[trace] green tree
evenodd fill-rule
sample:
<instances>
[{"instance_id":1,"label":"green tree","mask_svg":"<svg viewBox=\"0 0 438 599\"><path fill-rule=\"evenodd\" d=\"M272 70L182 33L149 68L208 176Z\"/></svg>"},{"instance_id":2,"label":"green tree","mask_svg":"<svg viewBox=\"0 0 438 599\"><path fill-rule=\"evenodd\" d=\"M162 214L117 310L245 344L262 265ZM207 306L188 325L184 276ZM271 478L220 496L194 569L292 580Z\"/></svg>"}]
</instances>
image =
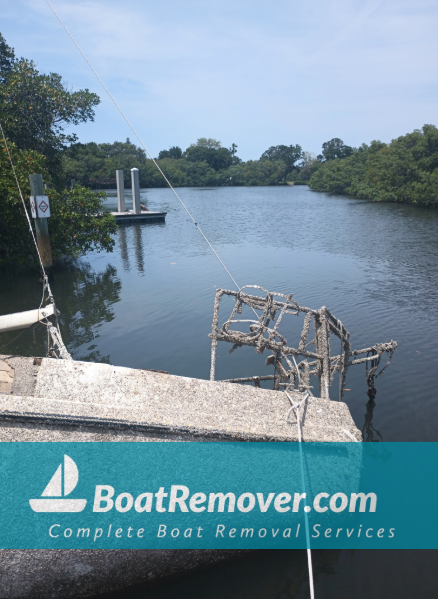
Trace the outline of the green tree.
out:
<instances>
[{"instance_id":1,"label":"green tree","mask_svg":"<svg viewBox=\"0 0 438 599\"><path fill-rule=\"evenodd\" d=\"M287 174L294 170L296 163L302 158L302 150L301 146L297 144L288 146L284 145L272 146L261 155L261 160L280 161L286 165L285 179Z\"/></svg>"},{"instance_id":2,"label":"green tree","mask_svg":"<svg viewBox=\"0 0 438 599\"><path fill-rule=\"evenodd\" d=\"M65 134L67 126L76 125L94 119L94 108L100 101L98 96L87 89L74 92L66 87L60 75L53 73L47 75L39 73L33 61L22 58L17 59L13 51L0 36L0 80L2 84L0 96L0 111L3 127L7 138L15 143L20 150L35 150L46 156L46 166L56 184L62 177L61 152L65 145L77 139L75 133Z\"/></svg>"},{"instance_id":3,"label":"green tree","mask_svg":"<svg viewBox=\"0 0 438 599\"><path fill-rule=\"evenodd\" d=\"M132 143L128 137L125 142L104 143L99 144L99 149L102 151L106 158L122 159L125 157L133 158L138 161L142 161L146 160L146 151Z\"/></svg>"},{"instance_id":4,"label":"green tree","mask_svg":"<svg viewBox=\"0 0 438 599\"><path fill-rule=\"evenodd\" d=\"M244 163L236 154L232 155L232 148L218 147L219 141L200 137L200 144L192 144L180 158L168 157L166 149L157 159L160 167L173 186L219 186L242 185L277 185L284 184L288 170L287 165L281 160L272 160L266 159ZM145 187L166 187L167 184L151 160L147 160L143 151L128 140L124 142L116 142L112 144L80 143L73 144L64 151L64 166L67 181L73 178L86 185L90 178L113 178L116 169L123 169L125 176L125 186L130 187L130 168L137 167L140 172L140 186ZM295 177L300 178L298 166L293 172ZM234 152L238 149L234 143Z\"/></svg>"},{"instance_id":5,"label":"green tree","mask_svg":"<svg viewBox=\"0 0 438 599\"><path fill-rule=\"evenodd\" d=\"M12 48L7 45L5 39L0 32L0 84L4 84L7 76L12 70L14 64L15 58L14 52Z\"/></svg>"},{"instance_id":6,"label":"green tree","mask_svg":"<svg viewBox=\"0 0 438 599\"><path fill-rule=\"evenodd\" d=\"M191 145L184 154L184 157L191 162L205 162L212 168L216 170L221 170L227 168L233 164L233 156L229 149L221 147L211 147L214 145L209 142L216 141L214 140L207 140L209 143L199 145Z\"/></svg>"},{"instance_id":7,"label":"green tree","mask_svg":"<svg viewBox=\"0 0 438 599\"><path fill-rule=\"evenodd\" d=\"M340 138L334 138L327 142L323 143L322 149L322 155L318 155L318 160L334 160L338 158L341 159L346 158L354 152L354 148L346 145L344 143Z\"/></svg>"},{"instance_id":8,"label":"green tree","mask_svg":"<svg viewBox=\"0 0 438 599\"><path fill-rule=\"evenodd\" d=\"M145 178L145 166L147 162L144 150L136 146L128 138L125 142L115 142L111 144L106 143L98 144L91 142L86 144L78 143L73 144L63 152L63 166L66 183L72 178L86 185L91 178L114 178L116 169L124 169L125 186L129 187L131 183L130 168L140 168L140 182L142 186L147 184Z\"/></svg>"},{"instance_id":9,"label":"green tree","mask_svg":"<svg viewBox=\"0 0 438 599\"><path fill-rule=\"evenodd\" d=\"M321 163L312 152L303 151L302 154L300 163L297 166L287 177L287 181L302 182L308 182L313 174L319 167Z\"/></svg>"},{"instance_id":10,"label":"green tree","mask_svg":"<svg viewBox=\"0 0 438 599\"><path fill-rule=\"evenodd\" d=\"M180 159L182 156L182 152L181 148L177 146L174 146L169 148L169 150L163 150L159 152L158 159L171 158L176 159Z\"/></svg>"},{"instance_id":11,"label":"green tree","mask_svg":"<svg viewBox=\"0 0 438 599\"><path fill-rule=\"evenodd\" d=\"M219 149L222 147L221 142L212 138L198 138L197 142L195 144L191 144L190 148L191 147L200 147L210 149Z\"/></svg>"},{"instance_id":12,"label":"green tree","mask_svg":"<svg viewBox=\"0 0 438 599\"><path fill-rule=\"evenodd\" d=\"M216 175L217 184L221 185L236 186L244 185L245 186L261 186L278 185L283 183L286 173L286 167L285 163L281 161L260 160L250 161L252 160L229 167Z\"/></svg>"},{"instance_id":13,"label":"green tree","mask_svg":"<svg viewBox=\"0 0 438 599\"><path fill-rule=\"evenodd\" d=\"M424 125L422 129L392 140L389 145L375 140L369 146L364 144L349 156L338 160L330 160L323 163L310 179L310 187L316 191L347 194L355 197L377 201L389 201L438 206L438 129L433 125Z\"/></svg>"},{"instance_id":14,"label":"green tree","mask_svg":"<svg viewBox=\"0 0 438 599\"><path fill-rule=\"evenodd\" d=\"M66 256L74 258L85 255L91 251L112 251L115 243L112 236L118 229L113 215L107 212L103 212L103 201L107 198L104 192L97 192L76 184L71 191L64 190L60 192L53 189L46 192L50 199L52 217L49 220L49 229L52 247L52 252L55 258Z\"/></svg>"},{"instance_id":15,"label":"green tree","mask_svg":"<svg viewBox=\"0 0 438 599\"><path fill-rule=\"evenodd\" d=\"M118 230L114 217L108 213L100 215L105 194L97 194L76 184L72 191L51 189L47 190L51 206L51 216L48 223L53 258L69 257L75 258L91 250L104 251L112 251L114 245L113 234ZM13 263L30 264L38 264L36 252L29 231L27 221L3 140L0 140L0 212L3 216L0 220L0 265ZM12 142L9 146L19 182L30 213L29 198L30 194L29 173L41 173L45 181L50 184L50 175L45 167L45 157L33 150L19 150Z\"/></svg>"}]
</instances>

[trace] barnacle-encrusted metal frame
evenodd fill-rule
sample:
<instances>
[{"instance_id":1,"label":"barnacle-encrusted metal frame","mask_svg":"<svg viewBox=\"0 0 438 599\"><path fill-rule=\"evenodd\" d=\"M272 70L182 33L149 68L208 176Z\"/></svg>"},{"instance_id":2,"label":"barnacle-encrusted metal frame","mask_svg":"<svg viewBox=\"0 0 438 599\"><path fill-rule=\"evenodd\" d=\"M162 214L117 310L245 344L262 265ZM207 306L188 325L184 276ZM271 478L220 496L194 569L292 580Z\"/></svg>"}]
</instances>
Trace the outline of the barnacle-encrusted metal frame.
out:
<instances>
[{"instance_id":1,"label":"barnacle-encrusted metal frame","mask_svg":"<svg viewBox=\"0 0 438 599\"><path fill-rule=\"evenodd\" d=\"M397 346L397 342L381 343L359 350L351 350L350 335L342 323L324 306L317 310L301 306L293 299L293 293L287 295L269 291L257 285L247 285L236 291L217 289L215 298L211 338L212 344L210 380L215 381L216 350L218 341L225 341L234 344L230 352L244 345L255 347L258 354L268 349L273 353L266 359L266 365L274 365L274 375L255 376L227 380L227 382L238 383L252 382L259 387L262 380L273 380L273 390L295 390L312 395L311 376L319 377L321 398L330 399L329 391L336 371L340 372L339 400L342 400L348 367L365 362L368 394L372 399L375 395L374 380L382 374L390 362ZM304 312L304 323L298 348L289 347L286 340L278 331L284 315L298 315ZM230 316L219 330L219 311L221 298L225 295L235 298L235 303ZM242 320L234 317L241 314L243 305L249 306L254 312L256 318ZM331 356L331 335L337 336L341 343L341 352L337 355ZM266 297L247 294L243 290L250 288L266 291ZM384 368L377 372L383 353L389 354ZM316 337L308 341L312 320ZM229 327L238 323L248 330L236 330ZM359 358L355 357L363 354L367 356Z\"/></svg>"}]
</instances>

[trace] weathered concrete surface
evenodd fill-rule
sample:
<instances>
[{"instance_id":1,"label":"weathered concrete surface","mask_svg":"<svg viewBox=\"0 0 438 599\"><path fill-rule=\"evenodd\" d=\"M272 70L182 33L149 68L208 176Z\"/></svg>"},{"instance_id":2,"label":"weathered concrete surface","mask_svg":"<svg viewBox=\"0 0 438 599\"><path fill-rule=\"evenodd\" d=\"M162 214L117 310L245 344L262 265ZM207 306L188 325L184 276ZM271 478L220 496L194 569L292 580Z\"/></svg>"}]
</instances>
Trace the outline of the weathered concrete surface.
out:
<instances>
[{"instance_id":1,"label":"weathered concrete surface","mask_svg":"<svg viewBox=\"0 0 438 599\"><path fill-rule=\"evenodd\" d=\"M297 425L285 422L290 403L284 393L227 383L218 383L102 364L46 359L25 358L0 356L0 363L12 368L14 377L9 392L0 393L0 441L116 441L149 442L238 441L297 441ZM0 551L0 597L19 599L91 597L96 594L124 588L240 555L242 552L224 551L102 550L82 551L28 550ZM307 441L351 441L351 436L360 442L361 437L345 404L311 397L304 412L303 438Z\"/></svg>"},{"instance_id":2,"label":"weathered concrete surface","mask_svg":"<svg viewBox=\"0 0 438 599\"><path fill-rule=\"evenodd\" d=\"M12 385L14 378L14 371L12 367L8 363L3 360L0 360L0 393L4 393L9 394L11 391Z\"/></svg>"},{"instance_id":3,"label":"weathered concrete surface","mask_svg":"<svg viewBox=\"0 0 438 599\"><path fill-rule=\"evenodd\" d=\"M11 378L9 389L5 390L0 385L0 394L33 395L35 390L37 376L40 368L35 363L41 363L42 358L25 358L17 356L0 355L0 371L8 371Z\"/></svg>"},{"instance_id":4,"label":"weathered concrete surface","mask_svg":"<svg viewBox=\"0 0 438 599\"><path fill-rule=\"evenodd\" d=\"M283 392L265 390L243 385L207 381L95 363L0 356L0 365L15 371L10 393L14 396L7 399L0 394L0 419L17 420L21 422L71 424L135 430L156 435L180 435L199 436L223 440L298 441L297 425L285 422L290 403ZM303 439L307 441L350 441L363 439L352 419L346 404L310 397L303 411Z\"/></svg>"},{"instance_id":5,"label":"weathered concrete surface","mask_svg":"<svg viewBox=\"0 0 438 599\"><path fill-rule=\"evenodd\" d=\"M34 392L35 397L44 398L29 411L43 413L48 410L65 413L69 418L78 417L88 421L92 418L145 427L155 430L205 435L238 440L298 440L297 425L285 422L290 403L284 393L235 384L214 382L162 374L101 364L43 359L40 367ZM345 430L359 441L362 436L355 426L346 403L310 398L303 413L303 438L308 441L344 441L351 440ZM51 399L49 408L44 406Z\"/></svg>"},{"instance_id":6,"label":"weathered concrete surface","mask_svg":"<svg viewBox=\"0 0 438 599\"><path fill-rule=\"evenodd\" d=\"M33 358L28 358L24 359L20 357L14 356L6 360L7 362L14 370L14 381L11 390L11 394L20 395L32 395L35 391L37 376L40 368L35 364Z\"/></svg>"}]
</instances>

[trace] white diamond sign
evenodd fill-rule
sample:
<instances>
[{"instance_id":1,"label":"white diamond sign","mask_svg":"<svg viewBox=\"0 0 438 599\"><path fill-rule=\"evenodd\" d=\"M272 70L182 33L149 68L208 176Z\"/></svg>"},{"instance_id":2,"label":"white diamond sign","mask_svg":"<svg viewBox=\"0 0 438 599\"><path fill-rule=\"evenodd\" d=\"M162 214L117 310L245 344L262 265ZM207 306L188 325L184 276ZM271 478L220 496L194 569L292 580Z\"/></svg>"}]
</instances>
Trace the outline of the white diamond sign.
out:
<instances>
[{"instance_id":1,"label":"white diamond sign","mask_svg":"<svg viewBox=\"0 0 438 599\"><path fill-rule=\"evenodd\" d=\"M50 217L50 207L49 200L48 196L35 196L37 210L37 214L39 218L46 218Z\"/></svg>"}]
</instances>

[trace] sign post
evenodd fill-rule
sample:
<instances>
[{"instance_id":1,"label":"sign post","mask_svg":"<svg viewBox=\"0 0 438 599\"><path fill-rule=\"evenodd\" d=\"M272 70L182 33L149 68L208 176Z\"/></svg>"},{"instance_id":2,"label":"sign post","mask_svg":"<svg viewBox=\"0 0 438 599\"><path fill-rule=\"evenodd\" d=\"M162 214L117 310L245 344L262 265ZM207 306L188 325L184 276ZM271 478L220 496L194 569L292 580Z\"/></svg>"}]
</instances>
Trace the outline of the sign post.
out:
<instances>
[{"instance_id":1,"label":"sign post","mask_svg":"<svg viewBox=\"0 0 438 599\"><path fill-rule=\"evenodd\" d=\"M41 174L30 174L29 178L31 190L31 196L30 200L32 216L35 220L35 225L38 248L44 268L52 268L52 256L48 228L48 219L50 216L50 205L48 197L44 195L43 179Z\"/></svg>"}]
</instances>

